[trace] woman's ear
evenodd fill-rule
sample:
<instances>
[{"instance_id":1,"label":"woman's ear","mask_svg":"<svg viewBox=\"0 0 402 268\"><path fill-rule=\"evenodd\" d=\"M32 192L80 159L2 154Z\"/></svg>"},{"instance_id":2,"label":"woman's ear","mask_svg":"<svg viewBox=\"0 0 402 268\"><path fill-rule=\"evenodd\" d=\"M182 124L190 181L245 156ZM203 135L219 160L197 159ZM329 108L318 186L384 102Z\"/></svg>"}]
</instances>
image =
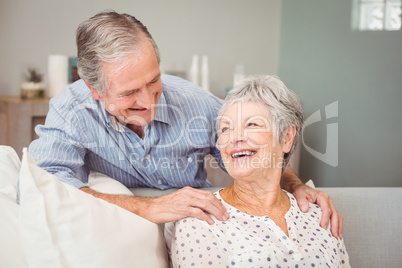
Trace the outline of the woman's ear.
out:
<instances>
[{"instance_id":1,"label":"woman's ear","mask_svg":"<svg viewBox=\"0 0 402 268\"><path fill-rule=\"evenodd\" d=\"M283 139L283 144L282 149L283 153L287 153L291 150L292 146L296 133L296 127L293 123L286 131L284 134Z\"/></svg>"},{"instance_id":2,"label":"woman's ear","mask_svg":"<svg viewBox=\"0 0 402 268\"><path fill-rule=\"evenodd\" d=\"M100 96L98 92L90 85L84 80L85 83L90 90L92 95L93 96L95 100L99 100L100 98Z\"/></svg>"}]
</instances>

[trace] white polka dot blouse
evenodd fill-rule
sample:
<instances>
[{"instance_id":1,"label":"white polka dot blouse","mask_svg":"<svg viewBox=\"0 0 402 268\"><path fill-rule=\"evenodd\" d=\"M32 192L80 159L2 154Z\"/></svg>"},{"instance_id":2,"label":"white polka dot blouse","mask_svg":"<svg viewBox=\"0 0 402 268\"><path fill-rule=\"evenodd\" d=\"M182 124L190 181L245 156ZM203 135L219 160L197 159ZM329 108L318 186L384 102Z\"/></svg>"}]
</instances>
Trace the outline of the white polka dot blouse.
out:
<instances>
[{"instance_id":1,"label":"white polka dot blouse","mask_svg":"<svg viewBox=\"0 0 402 268\"><path fill-rule=\"evenodd\" d=\"M174 223L165 224L165 234L171 260L172 267L287 267L350 267L348 255L343 241L333 237L328 229L324 229L319 226L321 211L320 207L314 204L310 204L310 210L306 213L301 212L294 197L285 191L289 197L291 204L290 208L285 217L288 229L289 237L267 216L253 216L244 213L224 202L218 192L214 193L227 209L230 219L225 222L219 221L212 216L215 222L211 227L206 222L191 218L184 219Z\"/></svg>"}]
</instances>

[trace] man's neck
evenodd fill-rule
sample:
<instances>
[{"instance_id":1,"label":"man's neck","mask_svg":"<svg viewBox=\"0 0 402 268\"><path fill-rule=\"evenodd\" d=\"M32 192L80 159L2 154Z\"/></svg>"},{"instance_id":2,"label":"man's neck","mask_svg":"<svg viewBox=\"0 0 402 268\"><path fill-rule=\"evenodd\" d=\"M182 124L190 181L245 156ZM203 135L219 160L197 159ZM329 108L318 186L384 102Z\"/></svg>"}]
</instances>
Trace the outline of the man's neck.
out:
<instances>
[{"instance_id":1,"label":"man's neck","mask_svg":"<svg viewBox=\"0 0 402 268\"><path fill-rule=\"evenodd\" d=\"M144 138L144 128L143 126L139 126L131 124L127 124L126 126L131 130L134 132L142 139Z\"/></svg>"}]
</instances>

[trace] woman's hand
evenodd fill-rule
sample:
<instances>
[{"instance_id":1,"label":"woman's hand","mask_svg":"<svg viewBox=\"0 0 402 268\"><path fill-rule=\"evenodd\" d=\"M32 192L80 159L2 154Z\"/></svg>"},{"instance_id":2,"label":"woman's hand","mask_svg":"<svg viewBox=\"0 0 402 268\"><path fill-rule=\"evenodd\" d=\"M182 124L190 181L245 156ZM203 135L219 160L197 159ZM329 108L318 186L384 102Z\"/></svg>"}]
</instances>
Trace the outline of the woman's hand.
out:
<instances>
[{"instance_id":1,"label":"woman's hand","mask_svg":"<svg viewBox=\"0 0 402 268\"><path fill-rule=\"evenodd\" d=\"M322 228L327 229L329 222L331 223L331 232L334 237L342 239L343 225L343 218L341 214L337 211L334 205L332 198L325 192L314 189L304 184L301 184L294 189L293 194L295 197L300 208L302 212L307 212L309 208L309 203L315 203L321 207L322 211L322 215L320 225Z\"/></svg>"}]
</instances>

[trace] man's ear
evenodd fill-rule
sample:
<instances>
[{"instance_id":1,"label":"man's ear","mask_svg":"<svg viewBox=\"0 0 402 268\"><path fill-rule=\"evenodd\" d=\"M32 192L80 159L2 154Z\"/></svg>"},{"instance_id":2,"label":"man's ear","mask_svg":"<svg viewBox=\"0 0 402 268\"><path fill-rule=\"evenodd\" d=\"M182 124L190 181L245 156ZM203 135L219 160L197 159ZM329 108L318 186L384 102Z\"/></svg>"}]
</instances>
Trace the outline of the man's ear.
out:
<instances>
[{"instance_id":1,"label":"man's ear","mask_svg":"<svg viewBox=\"0 0 402 268\"><path fill-rule=\"evenodd\" d=\"M95 100L99 100L100 98L100 96L98 92L90 85L84 80L85 83L90 90L92 95Z\"/></svg>"},{"instance_id":2,"label":"man's ear","mask_svg":"<svg viewBox=\"0 0 402 268\"><path fill-rule=\"evenodd\" d=\"M287 153L291 150L292 146L296 133L296 127L293 123L286 131L284 134L283 139L283 145L282 147L283 153Z\"/></svg>"}]
</instances>

